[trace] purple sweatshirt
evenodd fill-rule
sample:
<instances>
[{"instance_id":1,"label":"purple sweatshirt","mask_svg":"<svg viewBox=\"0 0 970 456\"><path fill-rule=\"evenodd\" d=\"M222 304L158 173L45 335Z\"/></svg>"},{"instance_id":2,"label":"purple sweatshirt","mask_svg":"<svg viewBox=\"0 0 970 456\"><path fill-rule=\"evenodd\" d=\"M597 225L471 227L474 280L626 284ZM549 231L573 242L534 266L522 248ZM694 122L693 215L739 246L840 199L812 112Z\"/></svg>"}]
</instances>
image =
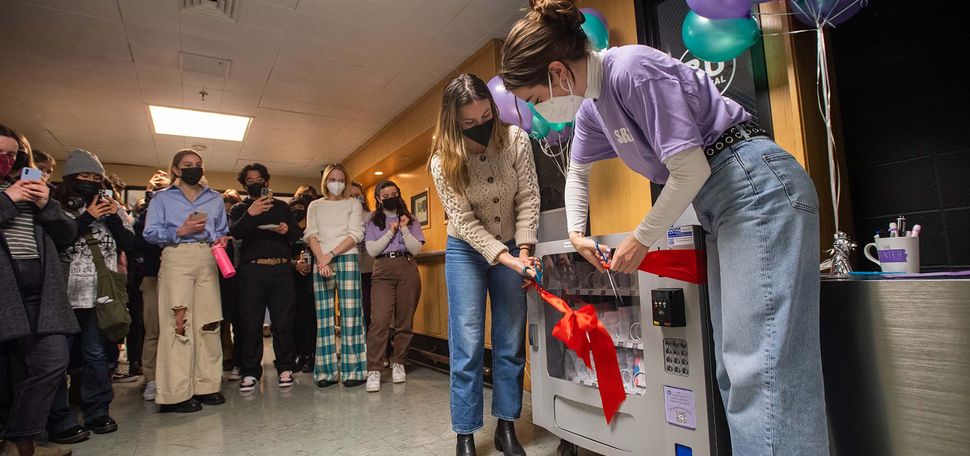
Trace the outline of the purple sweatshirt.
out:
<instances>
[{"instance_id":1,"label":"purple sweatshirt","mask_svg":"<svg viewBox=\"0 0 970 456\"><path fill-rule=\"evenodd\" d=\"M630 168L658 184L665 183L669 174L663 163L668 158L687 149L713 144L721 134L736 124L748 121L751 117L741 106L732 100L722 97L712 80L701 70L696 70L658 50L643 45L629 45L606 50L603 57L603 78L599 99L586 99L576 117L576 129L571 150L572 161L582 164L618 157Z\"/></svg>"}]
</instances>

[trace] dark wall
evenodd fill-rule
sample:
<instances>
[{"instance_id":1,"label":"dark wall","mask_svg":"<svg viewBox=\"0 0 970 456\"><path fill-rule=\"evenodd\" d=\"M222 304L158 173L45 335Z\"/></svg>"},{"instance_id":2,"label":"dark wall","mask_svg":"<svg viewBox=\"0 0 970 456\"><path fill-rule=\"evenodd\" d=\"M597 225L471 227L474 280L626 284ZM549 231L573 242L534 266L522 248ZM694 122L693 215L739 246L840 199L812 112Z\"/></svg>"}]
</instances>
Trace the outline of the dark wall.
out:
<instances>
[{"instance_id":1,"label":"dark wall","mask_svg":"<svg viewBox=\"0 0 970 456\"><path fill-rule=\"evenodd\" d=\"M950 0L929 2L906 0L874 0L858 15L833 31L832 43L854 220L860 248L871 240L876 229L888 229L888 223L901 214L906 215L908 227L918 222L923 228L921 236L921 262L924 270L970 268L970 69L970 7L966 1ZM856 262L860 269L875 269L860 253Z\"/></svg>"}]
</instances>

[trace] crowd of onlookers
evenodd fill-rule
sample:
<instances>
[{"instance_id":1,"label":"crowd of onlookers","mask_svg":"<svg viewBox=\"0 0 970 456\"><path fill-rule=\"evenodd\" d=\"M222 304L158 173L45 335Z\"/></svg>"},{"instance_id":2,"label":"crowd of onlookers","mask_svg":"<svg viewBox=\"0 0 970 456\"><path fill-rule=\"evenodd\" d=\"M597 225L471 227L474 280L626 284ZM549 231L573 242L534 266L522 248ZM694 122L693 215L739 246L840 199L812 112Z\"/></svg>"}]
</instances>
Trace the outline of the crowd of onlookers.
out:
<instances>
[{"instance_id":1,"label":"crowd of onlookers","mask_svg":"<svg viewBox=\"0 0 970 456\"><path fill-rule=\"evenodd\" d=\"M0 455L70 455L67 446L119 428L110 414L114 383L144 379L143 399L157 403L161 412L188 413L225 403L223 382L235 382L241 394L255 394L261 381L284 389L294 385L296 373L310 373L317 387L365 385L367 391L380 391L382 371L389 366L393 383L406 381L404 362L412 336L412 323L421 288L415 257L424 242L421 226L412 217L396 184L384 180L374 190L375 209L371 211L363 189L340 164L330 164L321 173L320 191L309 185L301 186L287 202L272 191L270 171L258 162L244 166L237 175L239 189L214 190L206 183L204 157L194 149L176 152L167 170L158 170L146 183L145 198L126 205L126 184L107 170L94 152L74 149L62 165L45 152L31 149L28 139L0 123L0 369ZM272 338L276 379L265 380L262 361L264 336ZM60 180L51 179L60 165ZM43 435L50 444L36 445Z\"/></svg>"}]
</instances>

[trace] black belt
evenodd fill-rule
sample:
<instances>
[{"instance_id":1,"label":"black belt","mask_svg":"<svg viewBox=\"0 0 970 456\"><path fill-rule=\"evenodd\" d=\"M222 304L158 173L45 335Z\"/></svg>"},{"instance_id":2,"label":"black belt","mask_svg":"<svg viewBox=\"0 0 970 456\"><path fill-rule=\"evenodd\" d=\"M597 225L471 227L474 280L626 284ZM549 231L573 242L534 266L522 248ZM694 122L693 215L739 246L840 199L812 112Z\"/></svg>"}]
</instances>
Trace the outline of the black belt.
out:
<instances>
[{"instance_id":1,"label":"black belt","mask_svg":"<svg viewBox=\"0 0 970 456\"><path fill-rule=\"evenodd\" d=\"M769 137L768 132L760 127L757 123L750 121L744 123L738 124L725 131L713 144L709 145L704 148L705 154L709 161L725 149L736 143L749 139L757 137Z\"/></svg>"},{"instance_id":2,"label":"black belt","mask_svg":"<svg viewBox=\"0 0 970 456\"><path fill-rule=\"evenodd\" d=\"M398 257L409 256L410 256L410 252L398 251L392 251L394 252L389 252L378 255L376 258L380 259L381 258L386 258L393 259Z\"/></svg>"}]
</instances>

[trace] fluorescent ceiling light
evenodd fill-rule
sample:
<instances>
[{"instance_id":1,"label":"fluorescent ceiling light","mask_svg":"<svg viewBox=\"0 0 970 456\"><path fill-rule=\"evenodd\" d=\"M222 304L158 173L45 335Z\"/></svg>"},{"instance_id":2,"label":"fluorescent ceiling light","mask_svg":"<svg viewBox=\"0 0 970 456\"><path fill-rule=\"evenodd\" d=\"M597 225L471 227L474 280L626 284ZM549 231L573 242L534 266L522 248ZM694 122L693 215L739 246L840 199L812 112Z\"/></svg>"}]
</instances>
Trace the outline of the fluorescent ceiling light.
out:
<instances>
[{"instance_id":1,"label":"fluorescent ceiling light","mask_svg":"<svg viewBox=\"0 0 970 456\"><path fill-rule=\"evenodd\" d=\"M233 141L242 141L252 118L250 117L221 114L194 110L149 105L156 134L183 136Z\"/></svg>"},{"instance_id":2,"label":"fluorescent ceiling light","mask_svg":"<svg viewBox=\"0 0 970 456\"><path fill-rule=\"evenodd\" d=\"M376 171L375 170L374 175L380 176L384 174L382 171Z\"/></svg>"}]
</instances>

